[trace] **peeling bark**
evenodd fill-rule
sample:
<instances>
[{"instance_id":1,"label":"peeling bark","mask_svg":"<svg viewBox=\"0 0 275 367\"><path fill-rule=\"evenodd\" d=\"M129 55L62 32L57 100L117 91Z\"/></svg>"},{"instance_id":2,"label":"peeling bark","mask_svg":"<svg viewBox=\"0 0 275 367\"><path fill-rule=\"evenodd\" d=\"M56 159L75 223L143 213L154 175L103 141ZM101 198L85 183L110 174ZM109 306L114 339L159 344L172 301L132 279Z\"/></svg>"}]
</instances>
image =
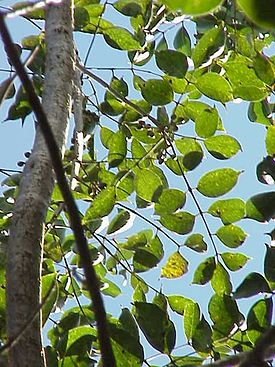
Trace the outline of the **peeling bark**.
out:
<instances>
[{"instance_id":1,"label":"peeling bark","mask_svg":"<svg viewBox=\"0 0 275 367\"><path fill-rule=\"evenodd\" d=\"M31 155L25 166L13 215L8 247L7 266L7 328L9 340L15 338L26 324L29 317L39 305L40 299L40 283L41 271L43 223L47 210L54 181L54 177L51 162L44 139L38 126ZM72 85L74 70L74 49L72 33L72 5L70 0L64 0L61 5L50 5L46 12L46 46L47 50L46 65L43 99L43 107L55 136L56 141L61 150L64 145L71 103ZM18 342L9 352L9 366L14 367L44 367L45 363L42 346L41 329L41 317L39 313L36 319L26 330Z\"/></svg>"}]
</instances>

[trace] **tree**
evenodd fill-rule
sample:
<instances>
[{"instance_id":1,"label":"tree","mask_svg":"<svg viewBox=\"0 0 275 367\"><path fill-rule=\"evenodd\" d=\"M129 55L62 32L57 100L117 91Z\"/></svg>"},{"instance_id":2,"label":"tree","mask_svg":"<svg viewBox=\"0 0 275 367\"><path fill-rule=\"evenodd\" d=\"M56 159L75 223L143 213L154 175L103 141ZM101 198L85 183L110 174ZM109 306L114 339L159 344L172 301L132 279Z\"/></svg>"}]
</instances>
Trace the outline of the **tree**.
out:
<instances>
[{"instance_id":1,"label":"tree","mask_svg":"<svg viewBox=\"0 0 275 367\"><path fill-rule=\"evenodd\" d=\"M237 100L248 103L248 120L261 124L265 131L266 155L261 162L255 162L258 181L269 186L274 183L274 105L270 98L274 92L274 58L266 51L274 39L274 8L271 1L260 4L253 0L223 1L218 0L182 1L119 0L113 3L82 0L75 1L73 23L71 2L67 0L59 4L49 4L39 8L30 3L20 3L12 8L11 13L46 26L45 31L24 38L19 45L11 45L5 32L5 14L1 15L0 30L13 73L0 86L1 103L11 98L7 120L21 120L24 125L33 112L37 123L35 143L21 173L10 174L10 170L0 169L6 176L0 208L1 252L7 259L1 261L1 364L13 366L94 366L100 360L103 366L152 366L148 353L153 349L164 357L159 364L167 366L198 366L208 359L215 365L264 366L272 359L275 342L272 322L275 250L272 245L274 230L270 229L270 242L266 245L262 271L252 269L245 271L250 252L235 250L245 242L247 235L243 228L247 221L266 222L275 217L274 192L267 190L240 198L228 193L239 185L239 177L247 175L235 166L233 157L242 150L241 143L223 128L222 114ZM111 63L107 69L113 73L108 81L86 66L90 54L95 54L94 41L99 36L114 52L125 51L131 67L122 68L124 76ZM198 292L207 287L209 296L201 304L184 291L174 292L173 287L189 275ZM119 313L105 314L99 289L103 295L114 297L124 293L129 297ZM75 32L90 34L91 41L88 53L83 61L75 55L72 24ZM72 101L75 126L71 142L66 145L67 124ZM29 53L25 65L32 83L26 77L18 59L23 49ZM121 24L114 25L107 16L109 9L121 14ZM43 351L41 337L41 325L51 325ZM182 345L182 327L188 344L177 353L176 345ZM243 312L239 299L249 298L249 306ZM17 72L22 84L13 82ZM52 317L60 307L64 314ZM127 284L127 290L120 287L121 279ZM109 311L109 298L105 297L105 304ZM235 273L241 269L243 274L236 278ZM102 225L107 217L109 222L106 228ZM59 151L63 153L63 171ZM68 190L67 180L70 184L72 196ZM72 195L79 205L76 209Z\"/></svg>"}]
</instances>

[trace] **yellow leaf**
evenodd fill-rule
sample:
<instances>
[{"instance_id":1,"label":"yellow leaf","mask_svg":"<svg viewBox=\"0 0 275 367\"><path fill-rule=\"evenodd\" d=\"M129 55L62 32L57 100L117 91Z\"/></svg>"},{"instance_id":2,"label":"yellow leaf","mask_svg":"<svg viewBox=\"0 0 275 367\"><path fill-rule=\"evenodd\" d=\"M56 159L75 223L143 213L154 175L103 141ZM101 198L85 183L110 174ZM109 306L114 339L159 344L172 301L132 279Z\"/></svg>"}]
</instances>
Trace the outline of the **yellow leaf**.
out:
<instances>
[{"instance_id":1,"label":"yellow leaf","mask_svg":"<svg viewBox=\"0 0 275 367\"><path fill-rule=\"evenodd\" d=\"M163 277L171 279L180 277L188 271L188 263L186 259L178 252L175 252L169 257L167 262L165 266L161 269L161 277Z\"/></svg>"}]
</instances>

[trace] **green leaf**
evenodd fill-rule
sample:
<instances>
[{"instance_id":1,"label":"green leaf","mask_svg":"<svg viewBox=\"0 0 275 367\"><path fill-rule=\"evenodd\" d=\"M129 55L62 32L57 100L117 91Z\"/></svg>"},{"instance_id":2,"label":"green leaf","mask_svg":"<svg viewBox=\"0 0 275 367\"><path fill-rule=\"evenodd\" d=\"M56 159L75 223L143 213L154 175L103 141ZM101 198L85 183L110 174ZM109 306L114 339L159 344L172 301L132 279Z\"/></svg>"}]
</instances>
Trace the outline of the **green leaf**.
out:
<instances>
[{"instance_id":1,"label":"green leaf","mask_svg":"<svg viewBox=\"0 0 275 367\"><path fill-rule=\"evenodd\" d=\"M42 277L42 299L43 299L47 296L47 297L43 306L42 311L42 324L43 326L46 322L55 305L57 301L58 296L57 281L57 274L55 273L51 273L43 276Z\"/></svg>"},{"instance_id":2,"label":"green leaf","mask_svg":"<svg viewBox=\"0 0 275 367\"><path fill-rule=\"evenodd\" d=\"M134 271L137 272L142 272L147 271L153 268L154 267L162 260L164 252L163 251L163 246L159 238L157 236L147 241L146 245L137 249L134 254L133 261Z\"/></svg>"},{"instance_id":3,"label":"green leaf","mask_svg":"<svg viewBox=\"0 0 275 367\"><path fill-rule=\"evenodd\" d=\"M103 126L100 130L100 136L101 142L105 148L109 149L110 144L113 136L115 133L113 131L108 128Z\"/></svg>"},{"instance_id":4,"label":"green leaf","mask_svg":"<svg viewBox=\"0 0 275 367\"><path fill-rule=\"evenodd\" d=\"M130 218L130 213L126 210L122 210L124 209L120 210L119 210L118 214L114 217L108 226L107 230L107 234L111 234L119 230L125 226L128 222Z\"/></svg>"},{"instance_id":5,"label":"green leaf","mask_svg":"<svg viewBox=\"0 0 275 367\"><path fill-rule=\"evenodd\" d=\"M206 320L205 319L203 315L201 319L197 325L194 333L192 337L192 342L191 342L194 349L198 352L209 353L211 349L212 345L212 331L210 326Z\"/></svg>"},{"instance_id":6,"label":"green leaf","mask_svg":"<svg viewBox=\"0 0 275 367\"><path fill-rule=\"evenodd\" d=\"M266 252L264 260L264 272L266 279L270 282L275 282L275 247L270 246L266 244Z\"/></svg>"},{"instance_id":7,"label":"green leaf","mask_svg":"<svg viewBox=\"0 0 275 367\"><path fill-rule=\"evenodd\" d=\"M211 99L216 100L222 103L228 102L233 99L232 89L231 86L226 79L222 76L212 72L204 74L198 78L195 84L199 91Z\"/></svg>"},{"instance_id":8,"label":"green leaf","mask_svg":"<svg viewBox=\"0 0 275 367\"><path fill-rule=\"evenodd\" d=\"M275 154L275 126L269 126L267 130L266 138L265 142L267 151L268 154L272 156Z\"/></svg>"},{"instance_id":9,"label":"green leaf","mask_svg":"<svg viewBox=\"0 0 275 367\"><path fill-rule=\"evenodd\" d=\"M223 195L228 192L236 185L240 172L241 171L236 171L230 168L220 168L222 169L217 169L209 172L202 176L199 180L197 190L205 196L210 197L217 197Z\"/></svg>"},{"instance_id":10,"label":"green leaf","mask_svg":"<svg viewBox=\"0 0 275 367\"><path fill-rule=\"evenodd\" d=\"M186 199L186 197L185 193L177 189L164 189L161 194L156 203L155 204L155 214L159 215L170 214L183 207L185 203Z\"/></svg>"},{"instance_id":11,"label":"green leaf","mask_svg":"<svg viewBox=\"0 0 275 367\"><path fill-rule=\"evenodd\" d=\"M174 347L175 343L175 328L173 324L170 320L167 313L156 305L151 303L141 302L134 302L134 310L133 312L139 326L143 332L148 342L156 349L161 352L164 352L169 354Z\"/></svg>"},{"instance_id":12,"label":"green leaf","mask_svg":"<svg viewBox=\"0 0 275 367\"><path fill-rule=\"evenodd\" d=\"M214 257L208 257L207 259L200 263L195 272L194 275L192 283L194 284L198 284L203 285L209 282L211 279L213 275L216 265Z\"/></svg>"},{"instance_id":13,"label":"green leaf","mask_svg":"<svg viewBox=\"0 0 275 367\"><path fill-rule=\"evenodd\" d=\"M188 33L183 25L181 25L181 26L178 30L173 41L173 45L176 50L181 52L190 57L191 55L191 41Z\"/></svg>"},{"instance_id":14,"label":"green leaf","mask_svg":"<svg viewBox=\"0 0 275 367\"><path fill-rule=\"evenodd\" d=\"M246 214L247 218L253 219L257 221L262 222L268 221L273 218L274 218L275 214L274 199L275 201L275 192L264 192L266 193L261 193L254 196L253 196L247 200L246 205Z\"/></svg>"},{"instance_id":15,"label":"green leaf","mask_svg":"<svg viewBox=\"0 0 275 367\"><path fill-rule=\"evenodd\" d=\"M157 51L155 54L156 62L157 66L165 73L171 76L179 78L183 78L185 75L188 68L188 64L186 56L181 52L173 50L160 50L162 51Z\"/></svg>"},{"instance_id":16,"label":"green leaf","mask_svg":"<svg viewBox=\"0 0 275 367\"><path fill-rule=\"evenodd\" d=\"M83 219L84 223L86 224L94 220L94 219L101 218L109 214L112 210L114 206L115 202L115 187L112 186L102 190L95 198L92 202L85 215Z\"/></svg>"},{"instance_id":17,"label":"green leaf","mask_svg":"<svg viewBox=\"0 0 275 367\"><path fill-rule=\"evenodd\" d=\"M205 146L211 155L218 159L228 159L232 157L237 154L237 152L241 150L241 147L238 141L234 138L228 135L217 135L219 136L214 136L210 137L204 141Z\"/></svg>"},{"instance_id":18,"label":"green leaf","mask_svg":"<svg viewBox=\"0 0 275 367\"><path fill-rule=\"evenodd\" d=\"M217 336L212 339L219 339L228 336L236 324L238 325L241 320L241 315L239 311L235 300L228 295L224 294L217 294L217 293L212 296L208 305L208 309L210 317L214 324L213 327Z\"/></svg>"},{"instance_id":19,"label":"green leaf","mask_svg":"<svg viewBox=\"0 0 275 367\"><path fill-rule=\"evenodd\" d=\"M108 159L109 167L111 168L116 167L123 161L126 156L127 152L127 143L125 135L121 130L120 130L113 134L109 144L109 150Z\"/></svg>"},{"instance_id":20,"label":"green leaf","mask_svg":"<svg viewBox=\"0 0 275 367\"><path fill-rule=\"evenodd\" d=\"M256 295L260 293L270 292L270 289L268 284L266 280L261 274L254 272L253 272L246 276L246 277L238 287L234 293L234 297L235 299L246 298Z\"/></svg>"},{"instance_id":21,"label":"green leaf","mask_svg":"<svg viewBox=\"0 0 275 367\"><path fill-rule=\"evenodd\" d=\"M237 0L237 3L239 6L252 21L261 27L273 30L275 28L274 7L274 2L271 0L267 0L262 3L260 3L256 0Z\"/></svg>"},{"instance_id":22,"label":"green leaf","mask_svg":"<svg viewBox=\"0 0 275 367\"><path fill-rule=\"evenodd\" d=\"M133 327L136 332L136 325L134 320L130 320L128 316L126 321L125 319L125 310L128 309L123 309L119 320L111 319L109 323L110 337L111 337L112 347L116 361L116 366L119 367L139 367L144 359L144 355L143 348L139 341L139 336L133 333Z\"/></svg>"},{"instance_id":23,"label":"green leaf","mask_svg":"<svg viewBox=\"0 0 275 367\"><path fill-rule=\"evenodd\" d=\"M121 121L126 122L135 122L140 119L141 115L140 113L139 113L134 109L128 106L126 106L126 110L123 114L121 118ZM152 107L148 102L142 99L140 100L131 99L130 101L140 108L144 113L144 115L149 114L152 108Z\"/></svg>"},{"instance_id":24,"label":"green leaf","mask_svg":"<svg viewBox=\"0 0 275 367\"><path fill-rule=\"evenodd\" d=\"M248 260L250 260L251 259L247 256L241 253L236 253L226 252L221 254L222 260L223 258L224 263L228 269L232 271L236 271L239 270L245 266Z\"/></svg>"},{"instance_id":25,"label":"green leaf","mask_svg":"<svg viewBox=\"0 0 275 367\"><path fill-rule=\"evenodd\" d=\"M256 122L264 125L269 126L271 125L271 121L270 116L272 112L269 103L265 100L257 102L251 102L249 106L248 113L248 117L251 122Z\"/></svg>"},{"instance_id":26,"label":"green leaf","mask_svg":"<svg viewBox=\"0 0 275 367\"><path fill-rule=\"evenodd\" d=\"M212 12L223 2L220 0L207 0L209 1L201 0L196 0L196 2L189 0L181 1L183 0L164 0L163 3L167 5L171 10L176 10L181 9L184 14L192 15L195 16L210 13L208 12Z\"/></svg>"},{"instance_id":27,"label":"green leaf","mask_svg":"<svg viewBox=\"0 0 275 367\"><path fill-rule=\"evenodd\" d=\"M159 220L162 225L166 228L170 230L179 234L186 234L191 232L193 228L195 220L195 216L187 212L176 212L178 213L168 214L161 216Z\"/></svg>"},{"instance_id":28,"label":"green leaf","mask_svg":"<svg viewBox=\"0 0 275 367\"><path fill-rule=\"evenodd\" d=\"M187 302L185 306L184 313L184 327L185 333L187 340L190 340L193 336L198 325L200 320L200 310L199 306L196 302L192 301L193 302Z\"/></svg>"},{"instance_id":29,"label":"green leaf","mask_svg":"<svg viewBox=\"0 0 275 367\"><path fill-rule=\"evenodd\" d=\"M200 66L202 64L208 61L213 54L222 46L223 46L225 37L224 35L224 31L223 29L214 27L205 32L202 37L201 37L193 50L192 57L194 64L196 68Z\"/></svg>"},{"instance_id":30,"label":"green leaf","mask_svg":"<svg viewBox=\"0 0 275 367\"><path fill-rule=\"evenodd\" d=\"M252 306L248 313L247 320L247 330L246 332L250 341L254 345L258 338L260 338L267 328L271 326L273 306L272 298L267 298L258 301Z\"/></svg>"},{"instance_id":31,"label":"green leaf","mask_svg":"<svg viewBox=\"0 0 275 367\"><path fill-rule=\"evenodd\" d=\"M220 217L223 223L226 224L230 224L240 220L245 217L245 205L244 201L238 198L234 199L219 200L213 203L208 209L208 213L216 217Z\"/></svg>"},{"instance_id":32,"label":"green leaf","mask_svg":"<svg viewBox=\"0 0 275 367\"><path fill-rule=\"evenodd\" d=\"M27 116L32 112L32 108L31 107L25 91L21 85L16 94L15 100L13 103L9 108L8 112L8 116L6 117L5 121L10 120L14 120L21 119L23 125Z\"/></svg>"},{"instance_id":33,"label":"green leaf","mask_svg":"<svg viewBox=\"0 0 275 367\"><path fill-rule=\"evenodd\" d=\"M231 224L230 224L219 228L216 233L217 237L221 240L220 241L224 243L227 247L234 248L238 247L243 244L247 236L247 234L239 227L235 225Z\"/></svg>"},{"instance_id":34,"label":"green leaf","mask_svg":"<svg viewBox=\"0 0 275 367\"><path fill-rule=\"evenodd\" d=\"M0 103L1 105L4 100L12 98L15 94L16 90L14 84L11 79L12 78L8 78L0 83Z\"/></svg>"},{"instance_id":35,"label":"green leaf","mask_svg":"<svg viewBox=\"0 0 275 367\"><path fill-rule=\"evenodd\" d=\"M133 235L128 238L127 242L122 245L121 245L124 249L131 250L136 250L141 247L145 246L150 239L151 241L152 235L152 231L150 230L143 230Z\"/></svg>"},{"instance_id":36,"label":"green leaf","mask_svg":"<svg viewBox=\"0 0 275 367\"><path fill-rule=\"evenodd\" d=\"M216 132L220 118L218 112L216 108L207 108L202 111L197 117L195 121L195 130L199 137L207 138L211 136Z\"/></svg>"},{"instance_id":37,"label":"green leaf","mask_svg":"<svg viewBox=\"0 0 275 367\"><path fill-rule=\"evenodd\" d=\"M200 234L191 234L186 240L184 244L184 246L186 246L195 251L200 253L203 252L207 251L207 245L205 241L203 240L203 236Z\"/></svg>"},{"instance_id":38,"label":"green leaf","mask_svg":"<svg viewBox=\"0 0 275 367\"><path fill-rule=\"evenodd\" d=\"M203 153L202 149L200 145L195 139L191 138L182 138L175 140L175 143L177 148L182 155L181 160L182 161L178 162L184 166L184 171L187 171L195 169L200 163L201 162L203 157ZM175 163L173 164L177 164L176 160ZM169 165L169 163L166 164Z\"/></svg>"},{"instance_id":39,"label":"green leaf","mask_svg":"<svg viewBox=\"0 0 275 367\"><path fill-rule=\"evenodd\" d=\"M269 58L261 53L257 52L257 53L253 60L253 65L256 73L259 78L265 83L271 86L274 84L275 79L275 75L274 68Z\"/></svg>"},{"instance_id":40,"label":"green leaf","mask_svg":"<svg viewBox=\"0 0 275 367\"><path fill-rule=\"evenodd\" d=\"M162 267L161 272L161 277L172 279L180 277L185 274L188 270L188 263L186 259L178 252L176 252L169 256L169 257L164 267Z\"/></svg>"},{"instance_id":41,"label":"green leaf","mask_svg":"<svg viewBox=\"0 0 275 367\"><path fill-rule=\"evenodd\" d=\"M223 266L221 263L217 263L212 277L211 280L211 285L216 294L230 294L232 290L232 285L230 281L230 277L227 271Z\"/></svg>"},{"instance_id":42,"label":"green leaf","mask_svg":"<svg viewBox=\"0 0 275 367\"><path fill-rule=\"evenodd\" d=\"M162 191L162 186L163 188L162 182L159 176L151 170L149 169L140 169L136 171L135 176L134 183L135 185L135 189L138 196L148 202L156 201L161 193Z\"/></svg>"},{"instance_id":43,"label":"green leaf","mask_svg":"<svg viewBox=\"0 0 275 367\"><path fill-rule=\"evenodd\" d=\"M110 280L106 278L101 278L101 282L103 282L103 286L101 290L101 292L105 295L110 296L114 298L118 296L122 293L120 288L113 282Z\"/></svg>"},{"instance_id":44,"label":"green leaf","mask_svg":"<svg viewBox=\"0 0 275 367\"><path fill-rule=\"evenodd\" d=\"M188 303L192 303L194 302L190 299L186 298L182 296L174 295L170 295L166 298L168 298L168 303L172 310L180 315L183 315L184 313L185 308L187 304Z\"/></svg>"},{"instance_id":45,"label":"green leaf","mask_svg":"<svg viewBox=\"0 0 275 367\"><path fill-rule=\"evenodd\" d=\"M241 98L245 100L252 101L258 101L264 99L268 94L268 90L265 85L257 76L251 64L250 60L244 57L238 59L235 61L229 61L223 65L226 71L226 76L229 80L233 87L233 93L235 98Z\"/></svg>"},{"instance_id":46,"label":"green leaf","mask_svg":"<svg viewBox=\"0 0 275 367\"><path fill-rule=\"evenodd\" d=\"M188 367L201 366L204 360L203 358L198 357L182 356L184 357L172 356L173 358L173 362L167 364L163 367L175 367L175 365L178 367Z\"/></svg>"},{"instance_id":47,"label":"green leaf","mask_svg":"<svg viewBox=\"0 0 275 367\"><path fill-rule=\"evenodd\" d=\"M165 105L173 101L173 90L171 86L168 81L164 80L152 79L148 79L141 87L141 92L144 99L149 103L153 105Z\"/></svg>"},{"instance_id":48,"label":"green leaf","mask_svg":"<svg viewBox=\"0 0 275 367\"><path fill-rule=\"evenodd\" d=\"M140 3L140 1L134 0L119 0L114 3L113 4L114 8L121 13L127 16L135 17L142 13L142 6Z\"/></svg>"},{"instance_id":49,"label":"green leaf","mask_svg":"<svg viewBox=\"0 0 275 367\"><path fill-rule=\"evenodd\" d=\"M114 26L104 29L103 33L105 41L107 42L107 44L114 48L121 50L133 51L141 49L140 43L139 43L129 31L123 28Z\"/></svg>"},{"instance_id":50,"label":"green leaf","mask_svg":"<svg viewBox=\"0 0 275 367\"><path fill-rule=\"evenodd\" d=\"M66 350L66 354L67 356L71 356L76 355L82 352L87 353L87 350L92 347L91 346L92 342L95 341L96 337L96 329L93 328L89 326L79 326L69 330L67 343Z\"/></svg>"}]
</instances>

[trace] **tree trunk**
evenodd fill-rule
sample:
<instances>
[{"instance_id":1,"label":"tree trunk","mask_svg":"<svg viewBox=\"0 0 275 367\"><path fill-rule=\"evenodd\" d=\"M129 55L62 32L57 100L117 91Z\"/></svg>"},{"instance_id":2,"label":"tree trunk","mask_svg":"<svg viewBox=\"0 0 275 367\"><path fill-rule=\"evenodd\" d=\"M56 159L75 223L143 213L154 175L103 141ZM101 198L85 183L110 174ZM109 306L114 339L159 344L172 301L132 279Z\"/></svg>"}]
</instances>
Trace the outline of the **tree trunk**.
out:
<instances>
[{"instance_id":1,"label":"tree trunk","mask_svg":"<svg viewBox=\"0 0 275 367\"><path fill-rule=\"evenodd\" d=\"M39 306L40 299L41 269L43 238L43 225L53 187L54 179L51 162L44 139L38 126L31 155L25 166L13 214L8 247L7 266L7 330L9 339L15 338L26 325L28 319ZM64 0L61 5L50 5L46 12L46 47L47 51L45 79L43 97L43 107L53 131L60 150L64 146L71 103L72 84L74 69L74 49L72 33L72 5L70 0ZM41 333L41 316L39 312L32 324L27 327L19 340L9 351L9 366L14 367L45 367Z\"/></svg>"}]
</instances>

